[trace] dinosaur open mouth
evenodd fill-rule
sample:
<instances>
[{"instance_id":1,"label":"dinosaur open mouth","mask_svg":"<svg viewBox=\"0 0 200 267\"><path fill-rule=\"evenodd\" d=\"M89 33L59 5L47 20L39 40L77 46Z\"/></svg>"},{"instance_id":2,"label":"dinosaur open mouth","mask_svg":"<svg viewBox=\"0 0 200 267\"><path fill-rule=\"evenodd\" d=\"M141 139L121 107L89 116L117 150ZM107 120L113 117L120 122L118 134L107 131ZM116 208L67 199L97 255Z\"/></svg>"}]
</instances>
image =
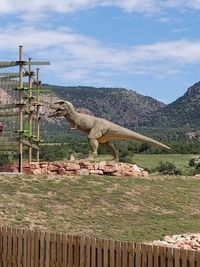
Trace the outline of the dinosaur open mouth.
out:
<instances>
[{"instance_id":1,"label":"dinosaur open mouth","mask_svg":"<svg viewBox=\"0 0 200 267\"><path fill-rule=\"evenodd\" d=\"M60 108L57 109L53 112L48 115L48 117L54 117L62 115L61 114L62 109Z\"/></svg>"}]
</instances>

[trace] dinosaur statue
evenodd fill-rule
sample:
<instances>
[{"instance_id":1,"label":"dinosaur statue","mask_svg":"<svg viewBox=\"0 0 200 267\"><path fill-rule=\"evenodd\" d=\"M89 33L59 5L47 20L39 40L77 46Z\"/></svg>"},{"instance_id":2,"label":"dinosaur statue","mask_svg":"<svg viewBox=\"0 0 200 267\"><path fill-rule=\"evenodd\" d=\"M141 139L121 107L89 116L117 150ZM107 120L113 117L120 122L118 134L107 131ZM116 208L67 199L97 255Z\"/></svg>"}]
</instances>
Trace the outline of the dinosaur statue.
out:
<instances>
[{"instance_id":1,"label":"dinosaur statue","mask_svg":"<svg viewBox=\"0 0 200 267\"><path fill-rule=\"evenodd\" d=\"M87 114L76 112L76 111L72 103L67 101L60 101L53 103L50 108L56 111L52 113L48 117L57 117L64 116L71 126L71 129L79 130L83 132L88 135L89 143L92 149L91 153L91 157L96 156L97 154L99 144L106 144L111 150L115 160L119 160L118 156L118 152L112 143L109 142L112 140L135 140L157 145L164 148L169 149L169 147L155 140L140 134L104 119Z\"/></svg>"}]
</instances>

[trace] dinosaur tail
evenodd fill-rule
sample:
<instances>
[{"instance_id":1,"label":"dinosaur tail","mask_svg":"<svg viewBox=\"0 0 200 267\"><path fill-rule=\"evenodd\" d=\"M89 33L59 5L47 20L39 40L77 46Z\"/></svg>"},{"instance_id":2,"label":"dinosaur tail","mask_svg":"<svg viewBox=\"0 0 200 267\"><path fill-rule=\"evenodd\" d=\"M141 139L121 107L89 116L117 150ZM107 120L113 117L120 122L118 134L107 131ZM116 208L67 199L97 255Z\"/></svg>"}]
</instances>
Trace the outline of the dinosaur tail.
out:
<instances>
[{"instance_id":1,"label":"dinosaur tail","mask_svg":"<svg viewBox=\"0 0 200 267\"><path fill-rule=\"evenodd\" d=\"M167 149L171 149L171 148L164 144L158 141L153 139L137 133L132 131L131 130L132 134L128 136L130 137L129 138L132 140L140 141L143 142L157 145L157 146Z\"/></svg>"}]
</instances>

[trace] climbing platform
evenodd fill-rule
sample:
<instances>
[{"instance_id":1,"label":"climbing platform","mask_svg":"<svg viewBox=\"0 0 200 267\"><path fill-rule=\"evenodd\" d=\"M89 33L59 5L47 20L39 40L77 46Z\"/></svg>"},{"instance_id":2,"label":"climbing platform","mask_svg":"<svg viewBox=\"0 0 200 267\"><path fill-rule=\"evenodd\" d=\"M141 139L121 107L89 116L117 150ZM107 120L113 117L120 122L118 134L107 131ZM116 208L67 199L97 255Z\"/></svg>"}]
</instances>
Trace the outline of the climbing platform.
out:
<instances>
[{"instance_id":1,"label":"climbing platform","mask_svg":"<svg viewBox=\"0 0 200 267\"><path fill-rule=\"evenodd\" d=\"M40 129L41 109L42 103L40 103L40 92L47 90L42 87L42 83L40 79L40 70L38 67L34 70L33 66L44 65L49 65L50 61L34 61L30 58L26 59L25 54L23 50L23 46L19 46L19 56L18 60L10 61L0 61L0 69L5 71L0 71L0 172L2 164L10 164L11 161L15 161L17 164L19 172L23 172L22 165L24 158L29 162L39 162L40 140L41 140L40 133ZM14 69L14 71L10 71L10 69Z\"/></svg>"}]
</instances>

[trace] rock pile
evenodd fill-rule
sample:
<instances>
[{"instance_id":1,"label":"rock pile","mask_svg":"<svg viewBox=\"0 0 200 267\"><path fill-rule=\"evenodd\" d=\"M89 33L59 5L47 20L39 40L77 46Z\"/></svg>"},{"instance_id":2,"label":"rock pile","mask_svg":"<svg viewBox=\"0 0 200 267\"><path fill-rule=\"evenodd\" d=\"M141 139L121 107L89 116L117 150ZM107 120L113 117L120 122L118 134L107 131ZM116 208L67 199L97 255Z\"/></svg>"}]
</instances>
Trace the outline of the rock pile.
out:
<instances>
[{"instance_id":1,"label":"rock pile","mask_svg":"<svg viewBox=\"0 0 200 267\"><path fill-rule=\"evenodd\" d=\"M56 174L61 175L81 175L79 176L88 175L101 175L122 176L132 176L139 177L143 176L143 177L148 175L148 172L134 164L125 163L117 162L119 163L113 162L109 162L103 161L96 163L92 163L88 161L76 161L72 162L54 162L48 163L50 162L32 163L23 163L23 172L27 174L40 175L52 175Z\"/></svg>"},{"instance_id":2,"label":"rock pile","mask_svg":"<svg viewBox=\"0 0 200 267\"><path fill-rule=\"evenodd\" d=\"M198 234L185 234L181 235L165 236L163 241L159 240L153 241L151 244L160 246L169 247L179 248L196 250L200 251L200 233L196 233Z\"/></svg>"}]
</instances>

